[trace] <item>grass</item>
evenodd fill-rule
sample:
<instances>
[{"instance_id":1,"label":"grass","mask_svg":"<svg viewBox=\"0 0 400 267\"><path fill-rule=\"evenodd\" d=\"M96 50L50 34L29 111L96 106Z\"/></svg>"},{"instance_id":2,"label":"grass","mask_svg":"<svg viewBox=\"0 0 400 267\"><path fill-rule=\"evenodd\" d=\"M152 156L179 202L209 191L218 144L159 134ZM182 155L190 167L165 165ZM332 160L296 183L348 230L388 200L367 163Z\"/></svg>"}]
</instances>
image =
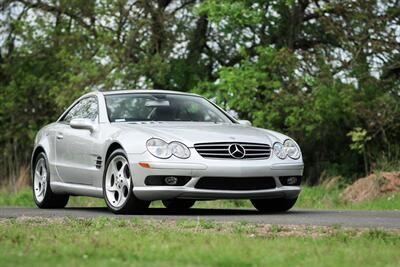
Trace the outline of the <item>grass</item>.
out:
<instances>
[{"instance_id":1,"label":"grass","mask_svg":"<svg viewBox=\"0 0 400 267\"><path fill-rule=\"evenodd\" d=\"M12 206L31 207L35 207L35 204L33 200L32 191L31 187L26 187L15 193L9 191L5 189L0 190L0 206ZM70 197L68 204L69 207L106 207L104 200L96 198L86 197Z\"/></svg>"},{"instance_id":2,"label":"grass","mask_svg":"<svg viewBox=\"0 0 400 267\"><path fill-rule=\"evenodd\" d=\"M345 209L368 210L400 210L400 192L387 194L375 199L369 200L364 201L359 203L353 203L347 202L342 200L340 196L342 191L336 188L327 189L320 187L303 187L298 201L295 207L300 208L332 209Z\"/></svg>"},{"instance_id":3,"label":"grass","mask_svg":"<svg viewBox=\"0 0 400 267\"><path fill-rule=\"evenodd\" d=\"M257 225L244 222L228 224L195 220L171 221L144 221L139 219L125 220L104 218L88 219L65 219L32 219L0 220L0 261L2 266L97 266L241 266L321 266L322 261L324 266L399 266L400 258L398 251L400 241L399 232L387 232L379 229L365 230L349 230L330 227L297 227L270 225Z\"/></svg>"},{"instance_id":4,"label":"grass","mask_svg":"<svg viewBox=\"0 0 400 267\"><path fill-rule=\"evenodd\" d=\"M337 188L327 189L320 187L303 187L299 198L294 208L334 209L348 209L371 210L400 210L400 193L394 193L388 194L376 199L354 204L343 201L340 196L341 190ZM32 193L30 188L28 186L16 193L11 193L5 190L0 190L0 206L15 206L34 207L35 205L32 199ZM253 208L249 200L218 200L216 201L198 201L195 205L196 208ZM68 205L70 207L105 207L104 201L100 199L85 197L70 197ZM161 201L156 201L152 203L151 207L163 207Z\"/></svg>"}]
</instances>

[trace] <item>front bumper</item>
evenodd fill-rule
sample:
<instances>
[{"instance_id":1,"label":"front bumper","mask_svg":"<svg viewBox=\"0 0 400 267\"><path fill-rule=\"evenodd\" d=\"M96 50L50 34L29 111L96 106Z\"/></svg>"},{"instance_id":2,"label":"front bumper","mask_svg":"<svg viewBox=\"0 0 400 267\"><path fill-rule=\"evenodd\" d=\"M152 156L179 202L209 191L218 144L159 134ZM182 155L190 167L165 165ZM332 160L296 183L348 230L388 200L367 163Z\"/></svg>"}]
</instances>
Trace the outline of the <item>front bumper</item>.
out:
<instances>
[{"instance_id":1,"label":"front bumper","mask_svg":"<svg viewBox=\"0 0 400 267\"><path fill-rule=\"evenodd\" d=\"M195 199L245 199L268 198L296 198L300 192L300 186L283 186L278 178L281 176L302 176L303 170L303 164L302 159L296 160L287 159L283 161L272 156L268 159L257 160L215 159L205 159L191 149L192 154L190 158L185 160L174 158L162 160L157 159L147 152L140 154L128 154L128 159L131 164L134 186L133 191L136 197L143 200L160 200L176 198ZM194 187L201 177L220 177L223 179L226 177L274 177L276 188L257 190L231 190L199 189ZM153 175L180 176L189 176L193 178L183 186L149 186L144 183L146 177ZM138 162L144 162L149 164L150 168L144 168L139 165Z\"/></svg>"}]
</instances>

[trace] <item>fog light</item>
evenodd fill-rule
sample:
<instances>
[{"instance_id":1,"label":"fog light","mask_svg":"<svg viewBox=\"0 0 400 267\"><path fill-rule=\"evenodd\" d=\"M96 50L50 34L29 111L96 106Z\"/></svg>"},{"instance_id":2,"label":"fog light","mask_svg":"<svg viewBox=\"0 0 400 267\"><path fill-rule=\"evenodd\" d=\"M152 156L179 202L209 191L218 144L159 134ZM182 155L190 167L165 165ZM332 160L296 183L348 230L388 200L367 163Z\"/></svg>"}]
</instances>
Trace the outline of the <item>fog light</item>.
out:
<instances>
[{"instance_id":1,"label":"fog light","mask_svg":"<svg viewBox=\"0 0 400 267\"><path fill-rule=\"evenodd\" d=\"M297 183L297 177L288 177L287 180L287 185L293 185Z\"/></svg>"},{"instance_id":2,"label":"fog light","mask_svg":"<svg viewBox=\"0 0 400 267\"><path fill-rule=\"evenodd\" d=\"M169 176L167 178L166 176L164 180L167 185L176 185L178 181L178 178L177 177Z\"/></svg>"}]
</instances>

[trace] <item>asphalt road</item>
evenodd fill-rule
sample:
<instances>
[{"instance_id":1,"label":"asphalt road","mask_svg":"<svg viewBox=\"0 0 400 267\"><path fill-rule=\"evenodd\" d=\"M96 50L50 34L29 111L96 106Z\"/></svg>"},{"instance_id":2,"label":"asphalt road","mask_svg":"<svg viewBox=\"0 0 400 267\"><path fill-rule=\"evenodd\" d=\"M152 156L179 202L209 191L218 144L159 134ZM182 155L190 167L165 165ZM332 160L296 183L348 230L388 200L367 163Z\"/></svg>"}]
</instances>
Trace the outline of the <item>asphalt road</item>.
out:
<instances>
[{"instance_id":1,"label":"asphalt road","mask_svg":"<svg viewBox=\"0 0 400 267\"><path fill-rule=\"evenodd\" d=\"M183 213L174 213L162 208L151 208L145 213L137 215L114 215L105 208L71 208L47 210L43 210L36 208L20 208L9 207L5 208L0 208L0 218L36 217L55 218L69 217L86 218L93 218L101 216L105 216L115 218L124 218L129 219L133 217L139 217L145 219L165 220L196 219L200 218L210 220L225 222L245 221L254 223L275 224L308 225L324 225L328 226L335 225L340 225L344 227L371 227L394 228L400 229L400 211L351 211L329 210L315 210L295 209L283 214L260 214L256 210L248 209L192 209Z\"/></svg>"}]
</instances>

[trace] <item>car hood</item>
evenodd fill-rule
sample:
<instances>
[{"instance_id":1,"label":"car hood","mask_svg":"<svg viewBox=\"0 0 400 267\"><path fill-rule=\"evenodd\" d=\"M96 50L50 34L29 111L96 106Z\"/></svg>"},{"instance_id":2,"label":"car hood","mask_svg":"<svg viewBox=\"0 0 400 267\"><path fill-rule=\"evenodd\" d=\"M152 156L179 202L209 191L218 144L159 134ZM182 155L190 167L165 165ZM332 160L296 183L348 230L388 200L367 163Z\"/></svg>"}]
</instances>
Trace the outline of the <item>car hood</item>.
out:
<instances>
[{"instance_id":1,"label":"car hood","mask_svg":"<svg viewBox=\"0 0 400 267\"><path fill-rule=\"evenodd\" d=\"M167 122L156 122L152 123L127 123L119 124L118 127L126 134L131 134L126 131L132 131L132 136L135 132L139 131L148 135L148 138L159 138L168 142L175 141L180 141L190 147L197 143L224 142L245 142L264 143L272 145L273 142L283 140L284 135L268 130L237 124L223 124L188 122L183 123Z\"/></svg>"}]
</instances>

